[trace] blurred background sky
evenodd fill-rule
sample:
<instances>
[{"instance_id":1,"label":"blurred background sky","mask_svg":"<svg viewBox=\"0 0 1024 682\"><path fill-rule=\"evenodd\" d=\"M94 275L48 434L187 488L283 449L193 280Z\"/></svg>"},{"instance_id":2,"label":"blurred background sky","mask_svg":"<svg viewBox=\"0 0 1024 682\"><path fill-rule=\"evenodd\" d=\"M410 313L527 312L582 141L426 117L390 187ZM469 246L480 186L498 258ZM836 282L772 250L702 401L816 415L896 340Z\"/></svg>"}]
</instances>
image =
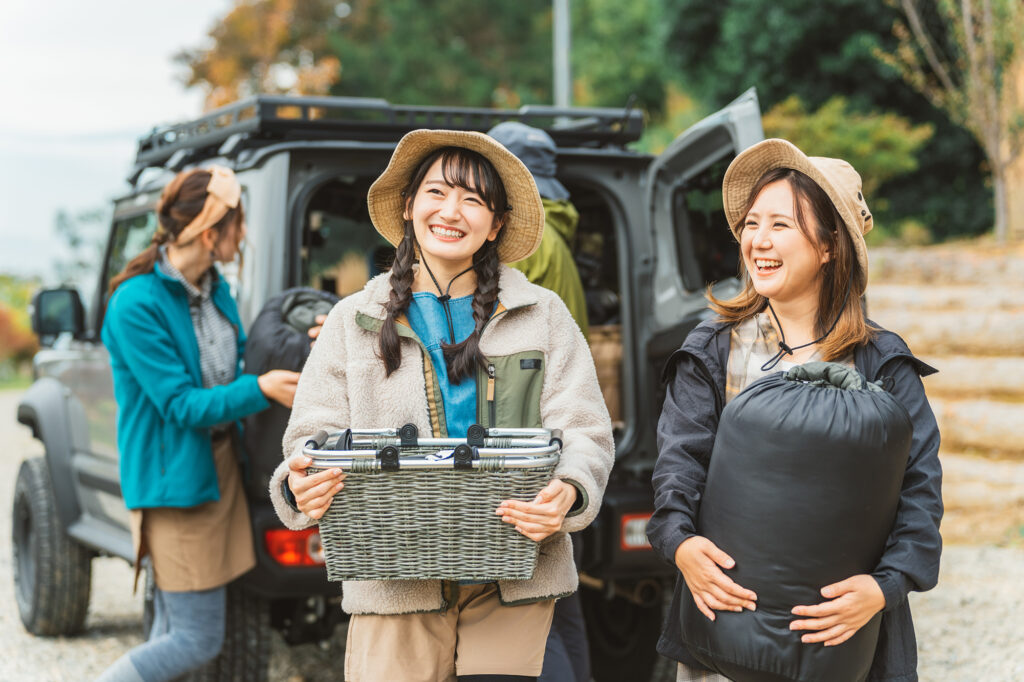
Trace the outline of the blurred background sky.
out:
<instances>
[{"instance_id":1,"label":"blurred background sky","mask_svg":"<svg viewBox=\"0 0 1024 682\"><path fill-rule=\"evenodd\" d=\"M0 17L0 96L4 101L0 115L0 272L53 279L52 264L65 248L54 232L55 215L62 209L70 213L107 207L110 199L127 189L126 177L133 159L137 138L156 124L188 119L202 112L203 92L186 90L179 79L186 68L172 63L172 56L184 48L199 44L217 18L230 6L224 0L184 0L156 5L135 0L104 0L94 3L71 0L3 0Z\"/></svg>"},{"instance_id":2,"label":"blurred background sky","mask_svg":"<svg viewBox=\"0 0 1024 682\"><path fill-rule=\"evenodd\" d=\"M257 93L380 97L397 104L510 108L553 102L553 0L433 0L426 11L421 0L181 0L175 4L105 0L99 2L4 0L0 8L0 89L6 106L0 107L0 276L37 277L49 286L60 276L80 286L105 234L111 198L123 192L138 138L157 125L193 119L203 111ZM1024 53L1018 47L1024 26L1019 0L991 0L997 14L974 17L974 41L967 46L959 4L924 0L636 0L576 0L571 3L571 103L582 106L635 107L647 114L646 130L633 149L658 154L681 131L751 87L757 88L766 136L787 138L813 154L847 159L860 171L875 220L869 243L919 244L986 235L1024 237L1024 192L999 190L1024 186L1024 134L1013 125L1024 110ZM911 10L933 51L947 56L943 70L955 76L945 80L922 70L922 43L907 28ZM999 69L978 75L960 71L966 54L990 47ZM1004 121L993 135L990 120Z\"/></svg>"}]
</instances>

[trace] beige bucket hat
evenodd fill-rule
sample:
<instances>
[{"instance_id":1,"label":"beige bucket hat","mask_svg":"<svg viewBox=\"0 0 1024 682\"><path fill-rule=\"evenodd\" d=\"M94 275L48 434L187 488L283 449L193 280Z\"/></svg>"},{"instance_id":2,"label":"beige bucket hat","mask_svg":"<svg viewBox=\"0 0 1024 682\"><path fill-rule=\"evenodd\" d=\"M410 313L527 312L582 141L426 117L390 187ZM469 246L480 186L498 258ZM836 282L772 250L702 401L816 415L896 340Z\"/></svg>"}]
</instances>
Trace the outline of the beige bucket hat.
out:
<instances>
[{"instance_id":1,"label":"beige bucket hat","mask_svg":"<svg viewBox=\"0 0 1024 682\"><path fill-rule=\"evenodd\" d=\"M498 251L499 260L505 263L521 260L532 254L539 246L544 230L544 208L531 173L519 159L494 139L482 133L467 131L435 130L422 129L409 132L399 142L386 169L371 186L368 193L368 206L371 219L378 232L393 245L397 246L404 235L403 213L405 202L402 192L408 184L415 169L428 154L437 149L448 146L465 148L480 153L493 164L505 187L510 208Z\"/></svg>"},{"instance_id":2,"label":"beige bucket hat","mask_svg":"<svg viewBox=\"0 0 1024 682\"><path fill-rule=\"evenodd\" d=\"M742 219L751 190L766 172L779 168L789 168L805 174L824 190L838 211L852 239L858 262L864 273L864 281L866 286L868 267L868 258L864 235L873 228L872 216L862 193L862 182L859 173L847 162L840 159L821 157L809 157L789 141L778 138L765 140L748 148L735 158L726 171L723 182L723 201L727 219L735 237L739 240L738 226Z\"/></svg>"}]
</instances>

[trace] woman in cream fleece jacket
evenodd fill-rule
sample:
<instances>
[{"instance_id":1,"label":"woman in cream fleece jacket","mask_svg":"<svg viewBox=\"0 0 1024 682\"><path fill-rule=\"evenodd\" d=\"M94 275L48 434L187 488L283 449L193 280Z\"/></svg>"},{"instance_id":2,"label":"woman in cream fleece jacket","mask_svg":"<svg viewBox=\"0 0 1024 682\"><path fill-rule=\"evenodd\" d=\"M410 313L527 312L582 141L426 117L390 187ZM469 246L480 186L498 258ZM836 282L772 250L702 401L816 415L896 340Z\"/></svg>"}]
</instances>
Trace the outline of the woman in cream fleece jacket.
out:
<instances>
[{"instance_id":1,"label":"woman in cream fleece jacket","mask_svg":"<svg viewBox=\"0 0 1024 682\"><path fill-rule=\"evenodd\" d=\"M479 586L435 580L350 581L343 584L343 608L353 615L346 654L346 679L530 679L539 674L554 599L575 592L578 583L568 533L584 528L595 518L614 458L611 427L588 346L561 299L503 263L529 256L540 241L544 211L529 171L502 146L483 134L447 131L414 131L401 140L388 167L369 192L370 214L378 231L398 247L395 266L337 305L329 315L300 378L290 422L283 441L285 458L269 486L278 515L290 529L315 525L336 493L344 496L344 475L329 471L307 476L302 448L309 435L321 429L372 428L413 423L424 433L464 437L466 423L508 427L543 427L563 430L563 450L552 482L531 503L507 502L495 513L541 545L534 577Z\"/></svg>"}]
</instances>

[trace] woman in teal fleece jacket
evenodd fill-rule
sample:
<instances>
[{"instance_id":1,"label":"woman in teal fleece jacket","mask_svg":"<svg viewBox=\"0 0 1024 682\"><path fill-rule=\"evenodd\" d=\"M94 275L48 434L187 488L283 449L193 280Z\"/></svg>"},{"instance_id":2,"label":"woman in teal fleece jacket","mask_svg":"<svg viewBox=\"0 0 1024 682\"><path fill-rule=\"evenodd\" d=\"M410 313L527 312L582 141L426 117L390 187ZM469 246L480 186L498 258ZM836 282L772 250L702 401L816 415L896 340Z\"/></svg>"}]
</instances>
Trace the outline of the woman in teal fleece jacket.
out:
<instances>
[{"instance_id":1,"label":"woman in teal fleece jacket","mask_svg":"<svg viewBox=\"0 0 1024 682\"><path fill-rule=\"evenodd\" d=\"M230 169L214 167L182 172L166 186L157 209L160 224L150 246L113 279L101 337L109 351L118 408L118 439L122 495L132 514L132 532L137 561L151 556L156 586L154 623L149 640L120 658L100 679L107 681L170 680L200 666L218 655L224 638L225 585L256 564L235 447L235 421L267 407L272 399L290 407L299 374L278 369L259 376L240 374L245 340L235 302L214 263L234 260L245 231L239 183Z\"/></svg>"}]
</instances>

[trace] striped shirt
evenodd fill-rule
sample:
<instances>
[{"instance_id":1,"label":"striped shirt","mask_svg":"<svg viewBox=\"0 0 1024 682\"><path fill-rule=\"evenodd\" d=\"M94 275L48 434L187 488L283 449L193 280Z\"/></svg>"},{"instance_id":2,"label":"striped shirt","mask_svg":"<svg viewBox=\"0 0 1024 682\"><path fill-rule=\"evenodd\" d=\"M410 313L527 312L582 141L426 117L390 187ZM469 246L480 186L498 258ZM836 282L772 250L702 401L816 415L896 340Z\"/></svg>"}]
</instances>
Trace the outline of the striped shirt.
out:
<instances>
[{"instance_id":1,"label":"striped shirt","mask_svg":"<svg viewBox=\"0 0 1024 682\"><path fill-rule=\"evenodd\" d=\"M238 361L237 352L237 330L215 305L210 295L216 271L212 267L203 274L197 287L187 280L170 262L166 254L166 246L161 246L159 250L159 266L164 274L180 282L187 293L191 318L199 350L201 374L204 388L227 384L235 379Z\"/></svg>"}]
</instances>

